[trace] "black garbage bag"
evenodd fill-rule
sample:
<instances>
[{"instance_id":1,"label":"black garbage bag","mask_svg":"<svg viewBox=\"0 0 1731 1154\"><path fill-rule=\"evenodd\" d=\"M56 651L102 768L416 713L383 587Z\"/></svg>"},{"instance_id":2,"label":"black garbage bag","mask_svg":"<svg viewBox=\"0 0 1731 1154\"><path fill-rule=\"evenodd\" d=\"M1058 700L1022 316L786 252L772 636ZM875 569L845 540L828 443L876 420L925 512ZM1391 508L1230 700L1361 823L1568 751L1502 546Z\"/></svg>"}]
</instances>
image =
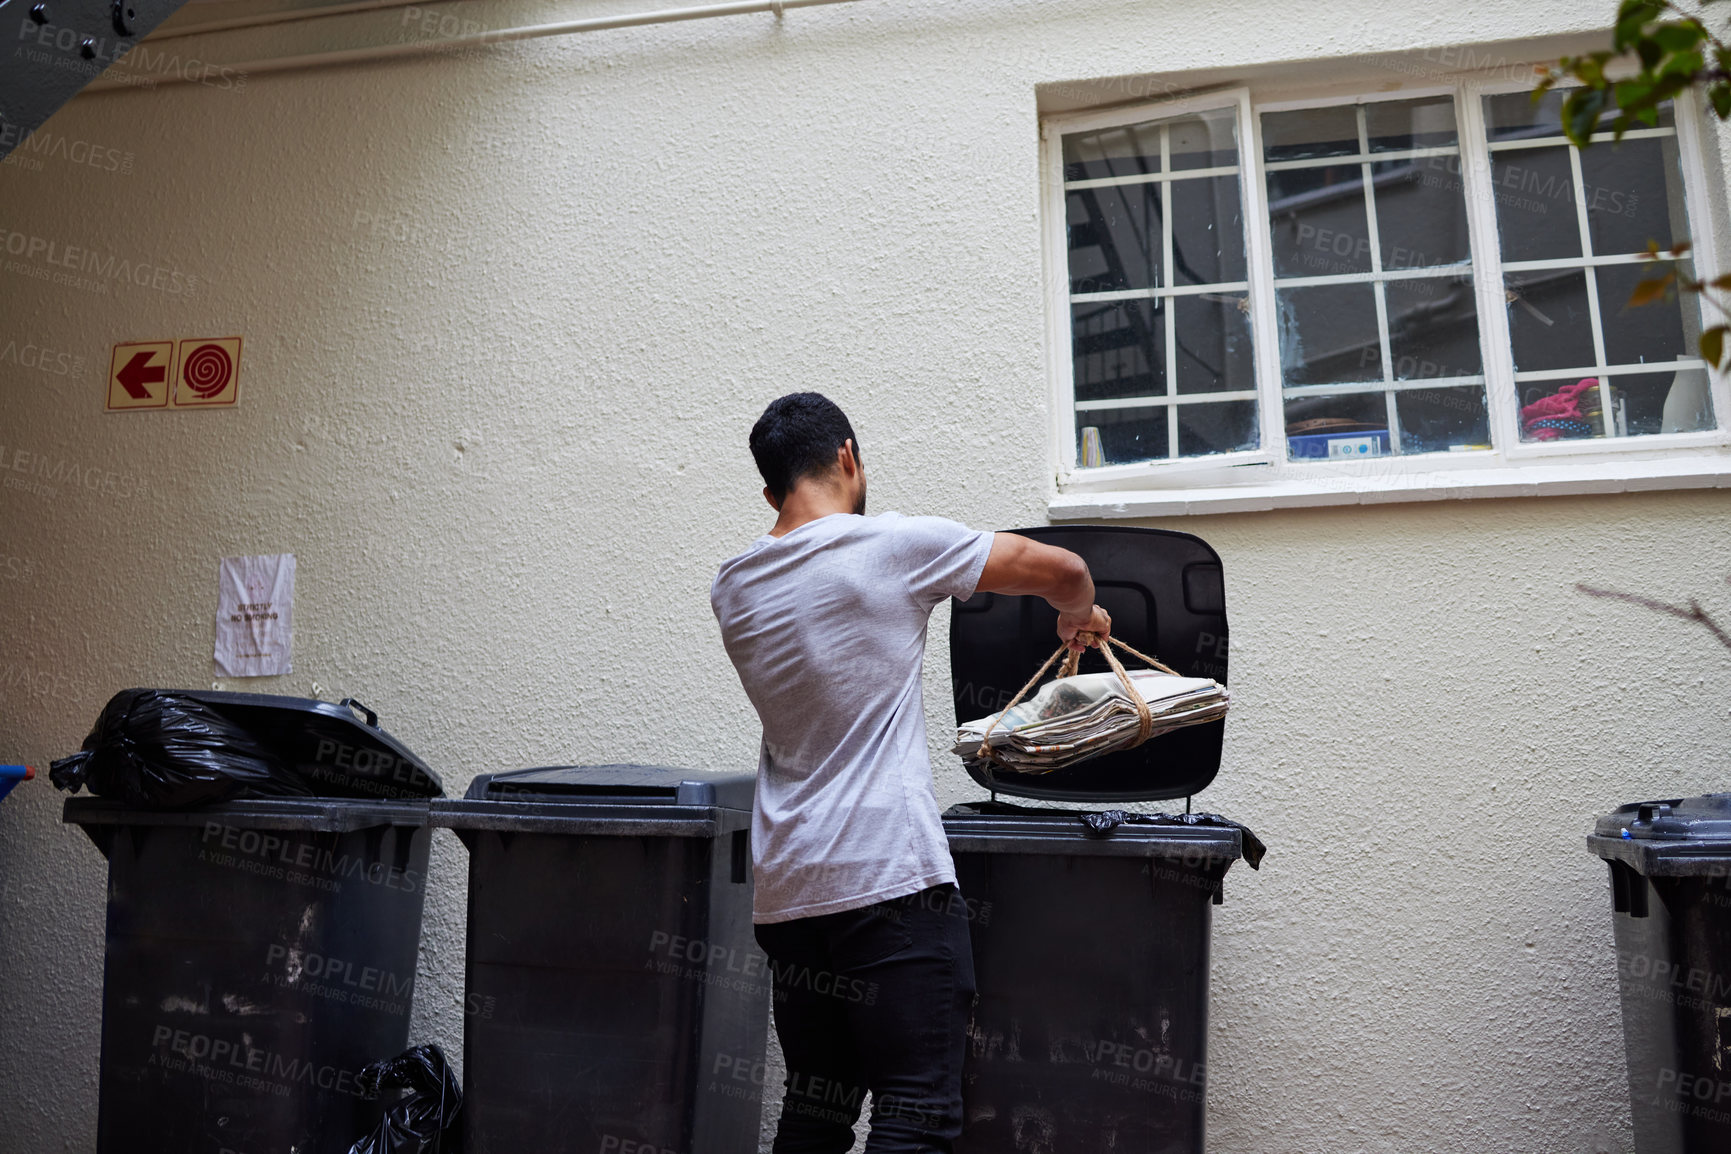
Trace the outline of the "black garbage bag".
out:
<instances>
[{"instance_id":1,"label":"black garbage bag","mask_svg":"<svg viewBox=\"0 0 1731 1154\"><path fill-rule=\"evenodd\" d=\"M81 787L98 796L149 809L183 809L245 797L308 797L384 800L443 796L440 780L422 761L378 726L377 715L351 698L335 704L304 698L185 690L127 689L111 698L78 754L53 762L49 777L59 789L75 792Z\"/></svg>"},{"instance_id":2,"label":"black garbage bag","mask_svg":"<svg viewBox=\"0 0 1731 1154\"><path fill-rule=\"evenodd\" d=\"M303 779L248 731L190 695L169 691L133 689L122 691L108 702L79 752L51 763L50 779L57 788L74 793L82 786L97 796L118 799L138 808L179 809L227 800L244 791L265 796L303 796L312 792Z\"/></svg>"},{"instance_id":3,"label":"black garbage bag","mask_svg":"<svg viewBox=\"0 0 1731 1154\"><path fill-rule=\"evenodd\" d=\"M391 1107L375 1131L354 1143L347 1154L459 1154L461 1141L458 1119L462 1104L462 1091L441 1050L434 1044L415 1045L397 1057L367 1065L358 1078L362 1092L369 1098L378 1097L386 1087L399 1087L410 1091Z\"/></svg>"},{"instance_id":4,"label":"black garbage bag","mask_svg":"<svg viewBox=\"0 0 1731 1154\"><path fill-rule=\"evenodd\" d=\"M1119 825L1128 824L1213 826L1238 829L1241 833L1243 859L1252 869L1259 869L1267 847L1247 826L1216 814L1204 813L1164 814L1148 814L1119 810L1079 813L1078 816L1086 830L1085 836L1097 838L1109 836Z\"/></svg>"}]
</instances>

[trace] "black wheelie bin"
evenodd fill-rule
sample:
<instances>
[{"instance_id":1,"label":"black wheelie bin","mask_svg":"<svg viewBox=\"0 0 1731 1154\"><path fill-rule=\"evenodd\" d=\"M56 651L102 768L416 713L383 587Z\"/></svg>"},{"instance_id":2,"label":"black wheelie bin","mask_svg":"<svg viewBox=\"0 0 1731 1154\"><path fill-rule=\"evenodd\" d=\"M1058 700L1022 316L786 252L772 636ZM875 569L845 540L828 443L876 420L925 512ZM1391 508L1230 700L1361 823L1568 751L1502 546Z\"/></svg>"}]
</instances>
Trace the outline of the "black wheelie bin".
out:
<instances>
[{"instance_id":1,"label":"black wheelie bin","mask_svg":"<svg viewBox=\"0 0 1731 1154\"><path fill-rule=\"evenodd\" d=\"M739 1154L757 1149L769 1002L770 971L753 938L749 826L755 776L636 765L540 768L478 777L464 799L433 803L432 823L457 832L470 856L464 1032L464 1147L468 1154Z\"/></svg>"},{"instance_id":2,"label":"black wheelie bin","mask_svg":"<svg viewBox=\"0 0 1731 1154\"><path fill-rule=\"evenodd\" d=\"M1587 847L1608 864L1628 1076L1636 1154L1720 1154L1731 1149L1731 793L1632 803L1599 819Z\"/></svg>"},{"instance_id":3,"label":"black wheelie bin","mask_svg":"<svg viewBox=\"0 0 1731 1154\"><path fill-rule=\"evenodd\" d=\"M970 768L993 799L954 806L943 815L971 927L978 993L964 1069L964 1130L956 1154L1110 1150L1122 1154L1194 1154L1204 1149L1204 1104L1212 906L1222 902L1224 875L1240 857L1257 866L1263 847L1247 829L1221 817L1191 813L1188 798L1210 784L1219 769L1225 721L1187 727L1044 776ZM1189 534L1138 528L1063 526L1021 530L1025 536L1075 551L1087 561L1116 636L1184 674L1226 682L1228 648L1221 561L1207 544ZM1056 613L1039 598L978 594L951 609L951 671L958 720L982 717L1002 709L1056 646ZM1004 803L1000 795L1094 807L1186 798L1185 814L1157 815ZM1090 649L1080 671L1105 670L1104 659Z\"/></svg>"},{"instance_id":4,"label":"black wheelie bin","mask_svg":"<svg viewBox=\"0 0 1731 1154\"><path fill-rule=\"evenodd\" d=\"M239 730L282 771L282 780L256 784L301 796L244 797L189 809L160 810L105 797L67 799L62 820L81 827L108 861L108 880L97 1147L99 1154L295 1154L342 1151L380 1121L385 1103L363 1097L356 1077L367 1063L397 1055L407 1044L428 863L427 797L441 792L437 776L377 724L376 715L321 701L241 693L175 692L189 709L208 710Z\"/></svg>"}]
</instances>

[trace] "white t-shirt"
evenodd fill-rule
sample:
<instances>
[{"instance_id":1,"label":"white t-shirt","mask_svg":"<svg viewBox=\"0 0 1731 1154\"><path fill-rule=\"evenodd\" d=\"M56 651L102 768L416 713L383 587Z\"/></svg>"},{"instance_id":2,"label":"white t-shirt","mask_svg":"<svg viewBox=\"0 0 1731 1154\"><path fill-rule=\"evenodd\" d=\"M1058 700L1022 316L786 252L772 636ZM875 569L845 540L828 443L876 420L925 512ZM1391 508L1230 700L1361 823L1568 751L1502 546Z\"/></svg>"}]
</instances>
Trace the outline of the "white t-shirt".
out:
<instances>
[{"instance_id":1,"label":"white t-shirt","mask_svg":"<svg viewBox=\"0 0 1731 1154\"><path fill-rule=\"evenodd\" d=\"M778 537L765 536L721 566L710 594L725 646L764 728L752 826L756 923L769 923L859 908L956 879L933 791L920 680L929 614L941 601L974 593L994 537L946 519L885 513L874 517L831 513Z\"/></svg>"}]
</instances>

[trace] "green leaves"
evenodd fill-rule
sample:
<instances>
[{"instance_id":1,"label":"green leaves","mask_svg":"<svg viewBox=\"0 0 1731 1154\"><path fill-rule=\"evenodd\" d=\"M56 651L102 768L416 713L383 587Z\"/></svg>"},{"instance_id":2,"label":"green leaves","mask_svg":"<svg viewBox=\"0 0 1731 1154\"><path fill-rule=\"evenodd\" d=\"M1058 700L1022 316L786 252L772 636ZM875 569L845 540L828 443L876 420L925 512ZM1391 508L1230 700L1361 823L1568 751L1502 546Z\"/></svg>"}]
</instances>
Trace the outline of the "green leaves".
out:
<instances>
[{"instance_id":1,"label":"green leaves","mask_svg":"<svg viewBox=\"0 0 1731 1154\"><path fill-rule=\"evenodd\" d=\"M1665 5L1654 0L1624 0L1619 5L1616 19L1613 42L1615 50L1620 53L1628 50L1639 42L1647 25L1662 15Z\"/></svg>"},{"instance_id":2,"label":"green leaves","mask_svg":"<svg viewBox=\"0 0 1731 1154\"><path fill-rule=\"evenodd\" d=\"M1722 120L1731 119L1731 83L1722 81L1711 85L1706 90L1708 98L1716 116ZM1722 70L1731 71L1731 66L1721 65Z\"/></svg>"},{"instance_id":3,"label":"green leaves","mask_svg":"<svg viewBox=\"0 0 1731 1154\"><path fill-rule=\"evenodd\" d=\"M1662 23L1655 26L1651 34L1651 40L1666 53L1677 54L1686 54L1694 52L1707 36L1706 30L1698 21L1692 19L1671 23Z\"/></svg>"},{"instance_id":4,"label":"green leaves","mask_svg":"<svg viewBox=\"0 0 1731 1154\"><path fill-rule=\"evenodd\" d=\"M1608 101L1608 92L1602 88L1582 87L1574 90L1564 100L1561 111L1563 127L1570 140L1578 147L1586 147L1597 127Z\"/></svg>"},{"instance_id":5,"label":"green leaves","mask_svg":"<svg viewBox=\"0 0 1731 1154\"><path fill-rule=\"evenodd\" d=\"M1562 108L1563 130L1577 147L1586 147L1606 116L1612 117L1610 129L1618 139L1636 125L1656 126L1660 107L1688 88L1699 85L1718 118L1731 120L1731 48L1711 33L1701 20L1662 0L1624 0L1618 6L1611 50L1564 58L1542 77L1532 96L1536 101L1562 81L1573 80L1581 85L1567 95ZM1606 67L1629 57L1640 66L1634 74L1609 78Z\"/></svg>"},{"instance_id":6,"label":"green leaves","mask_svg":"<svg viewBox=\"0 0 1731 1154\"><path fill-rule=\"evenodd\" d=\"M1616 140L1636 125L1657 126L1660 108L1688 89L1699 88L1718 120L1731 120L1731 48L1696 17L1669 0L1619 0L1610 50L1563 58L1541 76L1531 96L1535 104L1566 81L1569 89L1561 104L1562 129L1576 148L1587 149L1607 118ZM1701 294L1702 305L1731 318L1731 304L1713 294L1731 294L1731 273L1698 281L1670 267L1657 277L1638 282L1627 304L1638 308L1668 299L1673 291ZM1726 364L1731 325L1721 323L1702 332L1698 342L1701 357L1715 370ZM1690 249L1685 240L1664 253L1651 241L1642 259L1656 263L1678 260ZM1702 11L1728 0L1699 0Z\"/></svg>"}]
</instances>

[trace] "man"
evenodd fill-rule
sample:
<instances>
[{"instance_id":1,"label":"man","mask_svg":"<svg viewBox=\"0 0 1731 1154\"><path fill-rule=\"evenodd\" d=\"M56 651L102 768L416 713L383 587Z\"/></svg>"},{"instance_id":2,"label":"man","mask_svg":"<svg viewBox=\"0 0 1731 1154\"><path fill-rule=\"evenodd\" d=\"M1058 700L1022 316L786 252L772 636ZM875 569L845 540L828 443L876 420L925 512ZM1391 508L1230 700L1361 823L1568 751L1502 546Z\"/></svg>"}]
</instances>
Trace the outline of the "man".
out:
<instances>
[{"instance_id":1,"label":"man","mask_svg":"<svg viewBox=\"0 0 1731 1154\"><path fill-rule=\"evenodd\" d=\"M865 516L866 482L855 433L839 408L817 393L796 393L772 402L752 430L749 444L777 518L769 533L720 567L711 598L727 651L764 726L752 827L756 937L772 964L777 1030L789 1072L774 1154L845 1154L866 1088L873 1094L870 1154L948 1151L961 1128L960 1076L974 981L967 923L936 802L927 751L921 675L928 615L941 601L982 591L1042 596L1059 611L1058 635L1078 650L1077 632L1108 633L1087 567L1077 555L1015 535L978 532L936 517Z\"/></svg>"}]
</instances>

